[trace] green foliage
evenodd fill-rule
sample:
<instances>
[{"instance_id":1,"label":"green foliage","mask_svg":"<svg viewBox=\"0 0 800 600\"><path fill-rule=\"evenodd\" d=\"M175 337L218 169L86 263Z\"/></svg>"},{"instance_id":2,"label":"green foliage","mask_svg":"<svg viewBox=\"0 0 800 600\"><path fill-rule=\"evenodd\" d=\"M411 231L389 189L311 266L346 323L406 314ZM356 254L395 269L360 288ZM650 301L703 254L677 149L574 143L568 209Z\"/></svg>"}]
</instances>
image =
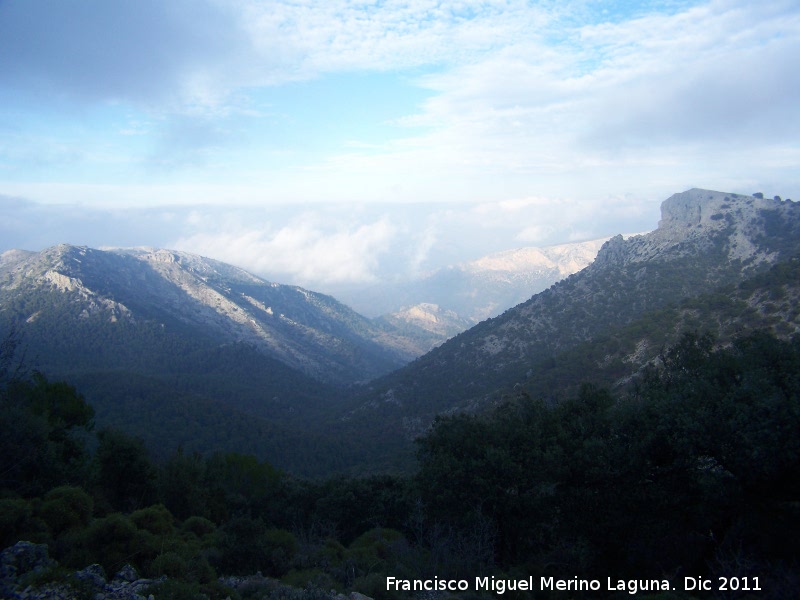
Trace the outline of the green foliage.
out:
<instances>
[{"instance_id":1,"label":"green foliage","mask_svg":"<svg viewBox=\"0 0 800 600\"><path fill-rule=\"evenodd\" d=\"M690 333L660 356L660 365L646 371L628 396L616 398L603 389L584 385L579 394L550 408L521 395L486 417L460 415L438 420L431 433L419 442L420 470L416 478L425 506L424 522L429 531L439 524L467 533L480 515L489 520L497 536L493 547L501 564L518 564L523 560L557 564L560 573L641 573L657 565L666 572L679 566L701 570L722 544L737 543L759 557L772 551L774 559L797 555L797 545L789 531L800 525L797 514L787 511L785 502L799 498L800 432L800 341L786 343L761 333L742 338L726 349L717 349L711 336ZM763 520L770 511L781 514L785 531L769 530L770 547L765 546Z\"/></svg>"},{"instance_id":2,"label":"green foliage","mask_svg":"<svg viewBox=\"0 0 800 600\"><path fill-rule=\"evenodd\" d=\"M216 567L219 571L236 575L254 573L263 569L268 560L269 551L264 542L263 537L266 531L266 526L262 519L254 519L247 517L240 517L229 520L220 530L221 538L217 546L220 555L215 559Z\"/></svg>"},{"instance_id":3,"label":"green foliage","mask_svg":"<svg viewBox=\"0 0 800 600\"><path fill-rule=\"evenodd\" d=\"M153 595L156 600L240 600L240 595L234 590L218 582L199 583L173 579L169 579L148 588L147 593Z\"/></svg>"},{"instance_id":4,"label":"green foliage","mask_svg":"<svg viewBox=\"0 0 800 600\"><path fill-rule=\"evenodd\" d=\"M66 531L82 529L88 526L93 513L93 501L89 494L79 487L69 486L61 486L50 491L44 496L42 505L38 512L47 524L54 537Z\"/></svg>"},{"instance_id":5,"label":"green foliage","mask_svg":"<svg viewBox=\"0 0 800 600\"><path fill-rule=\"evenodd\" d=\"M91 429L93 425L94 409L88 405L74 387L64 382L49 382L43 374L36 372L33 376L33 381L29 393L29 402L34 413L45 416L53 431L60 435L64 432L73 428Z\"/></svg>"},{"instance_id":6,"label":"green foliage","mask_svg":"<svg viewBox=\"0 0 800 600\"><path fill-rule=\"evenodd\" d=\"M130 518L120 513L113 513L103 518L94 520L91 524L83 533L81 539L77 540L78 544L85 547L91 562L100 564L108 575L115 573L126 564L131 564L142 572L146 560L150 560L153 550L148 547L146 538L140 533L132 522Z\"/></svg>"},{"instance_id":7,"label":"green foliage","mask_svg":"<svg viewBox=\"0 0 800 600\"><path fill-rule=\"evenodd\" d=\"M142 441L123 432L105 428L97 434L99 444L95 456L97 467L97 487L99 492L114 510L131 510L150 504L156 497L156 470Z\"/></svg>"},{"instance_id":8,"label":"green foliage","mask_svg":"<svg viewBox=\"0 0 800 600\"><path fill-rule=\"evenodd\" d=\"M181 525L181 530L187 532L194 534L197 538L201 540L207 536L212 535L216 530L216 525L211 521L203 517L197 516L191 516Z\"/></svg>"},{"instance_id":9,"label":"green foliage","mask_svg":"<svg viewBox=\"0 0 800 600\"><path fill-rule=\"evenodd\" d=\"M160 477L158 482L159 494L174 515L179 519L186 519L194 515L206 515L209 507L209 499L206 468L206 462L199 453L188 455L179 450L169 458L160 471Z\"/></svg>"},{"instance_id":10,"label":"green foliage","mask_svg":"<svg viewBox=\"0 0 800 600\"><path fill-rule=\"evenodd\" d=\"M293 569L281 578L281 582L292 587L302 589L311 586L321 589L325 589L329 590L337 587L337 582L328 574L317 568L311 569L300 569L302 570Z\"/></svg>"},{"instance_id":11,"label":"green foliage","mask_svg":"<svg viewBox=\"0 0 800 600\"><path fill-rule=\"evenodd\" d=\"M30 380L13 379L0 389L0 453L3 457L5 466L0 472L0 489L24 495L41 494L46 490L59 485L78 482L85 476L86 462L86 437L92 426L93 410L72 386L60 382L52 383L41 373L35 373Z\"/></svg>"},{"instance_id":12,"label":"green foliage","mask_svg":"<svg viewBox=\"0 0 800 600\"><path fill-rule=\"evenodd\" d=\"M221 538L217 546L220 555L216 559L218 571L235 574L250 574L260 571L271 576L279 577L285 574L291 567L299 546L293 534L288 531L267 527L261 519L254 519L247 517L239 517L231 520L220 529Z\"/></svg>"},{"instance_id":13,"label":"green foliage","mask_svg":"<svg viewBox=\"0 0 800 600\"><path fill-rule=\"evenodd\" d=\"M167 508L162 504L158 504L135 511L131 514L131 519L138 529L147 531L155 535L167 535L173 533L174 529L174 518Z\"/></svg>"},{"instance_id":14,"label":"green foliage","mask_svg":"<svg viewBox=\"0 0 800 600\"><path fill-rule=\"evenodd\" d=\"M263 538L263 542L268 550L268 561L266 567L266 572L273 576L279 577L285 574L289 570L298 551L299 545L294 535L290 532L285 530L272 528L264 532Z\"/></svg>"},{"instance_id":15,"label":"green foliage","mask_svg":"<svg viewBox=\"0 0 800 600\"><path fill-rule=\"evenodd\" d=\"M156 577L164 575L172 579L185 579L188 572L188 564L181 556L174 552L170 551L158 555L153 561L150 568L151 573Z\"/></svg>"},{"instance_id":16,"label":"green foliage","mask_svg":"<svg viewBox=\"0 0 800 600\"><path fill-rule=\"evenodd\" d=\"M397 476L337 477L315 482L297 479L250 455L176 453L163 465L152 463L140 440L110 429L99 432L93 477L85 471L80 486L60 484L27 498L0 498L0 531L7 546L22 537L47 542L60 564L76 569L98 561L110 576L128 562L146 576L167 575L171 580L150 590L158 598L324 598L330 589L359 591L380 599L401 596L384 590L386 575L408 578L514 574L596 577L668 577L680 570L710 577L719 574L757 575L772 589L791 590L800 550L795 534L800 527L800 377L800 338L783 342L765 333L746 335L721 346L711 334L689 333L667 348L623 391L585 384L556 402L530 397L521 386L490 412L442 416L418 443L419 470L412 481ZM48 446L50 427L66 427L68 411L35 410L32 402L12 405L9 413L41 428L36 442ZM253 577L233 591L217 582L217 574L250 576L259 571L284 583ZM791 264L769 274L777 283L794 279ZM627 353L625 338L609 336L604 347ZM63 452L45 455L54 464L63 466ZM128 512L105 514L114 505Z\"/></svg>"},{"instance_id":17,"label":"green foliage","mask_svg":"<svg viewBox=\"0 0 800 600\"><path fill-rule=\"evenodd\" d=\"M40 518L34 514L33 502L20 498L1 498L0 503L0 545L4 548L22 540L30 541L36 543L47 543L50 539L50 534L47 524Z\"/></svg>"}]
</instances>

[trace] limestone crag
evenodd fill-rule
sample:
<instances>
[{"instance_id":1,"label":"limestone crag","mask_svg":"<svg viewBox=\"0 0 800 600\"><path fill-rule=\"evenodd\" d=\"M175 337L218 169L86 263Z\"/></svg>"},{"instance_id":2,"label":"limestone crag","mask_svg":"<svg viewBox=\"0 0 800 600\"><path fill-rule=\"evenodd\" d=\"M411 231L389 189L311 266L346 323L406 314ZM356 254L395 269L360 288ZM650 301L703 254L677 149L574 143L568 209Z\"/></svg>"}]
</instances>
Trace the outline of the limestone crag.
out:
<instances>
[{"instance_id":1,"label":"limestone crag","mask_svg":"<svg viewBox=\"0 0 800 600\"><path fill-rule=\"evenodd\" d=\"M671 329L658 319L688 302L719 293L723 304L733 288L769 271L771 266L800 258L800 203L778 198L767 199L761 194L749 195L694 189L674 195L663 202L659 228L647 234L628 236L617 235L605 242L593 263L502 314L482 322L424 355L412 364L380 380L364 395L363 412L352 411L353 419L376 419L368 411L393 411L399 429L406 423L428 425L437 413L488 406L517 383L528 385L552 375L558 367L554 358L575 350L580 360L584 358L578 347L603 337L632 343L625 354L624 370L634 370L651 359L659 347L650 336L659 336L662 341L690 326L688 318ZM783 297L748 300L755 314L751 322L776 327L776 334L788 335L794 332L796 315L791 310L793 294L784 287ZM730 333L734 322L742 324L747 315L731 316L718 313L726 322L705 322L701 326ZM639 330L624 330L640 322ZM597 365L606 359L599 355Z\"/></svg>"},{"instance_id":2,"label":"limestone crag","mask_svg":"<svg viewBox=\"0 0 800 600\"><path fill-rule=\"evenodd\" d=\"M773 262L777 255L775 249L764 243L768 238L786 235L786 231L774 231L781 228L780 224L795 228L800 216L800 204L776 197L770 200L759 195L751 196L700 189L692 189L675 195L662 202L661 219L656 230L647 234L622 239L619 235L607 241L600 250L591 268L600 269L612 265L619 266L656 260L667 254L671 258L704 252L702 247L718 242L724 247L729 260L738 261L751 266Z\"/></svg>"}]
</instances>

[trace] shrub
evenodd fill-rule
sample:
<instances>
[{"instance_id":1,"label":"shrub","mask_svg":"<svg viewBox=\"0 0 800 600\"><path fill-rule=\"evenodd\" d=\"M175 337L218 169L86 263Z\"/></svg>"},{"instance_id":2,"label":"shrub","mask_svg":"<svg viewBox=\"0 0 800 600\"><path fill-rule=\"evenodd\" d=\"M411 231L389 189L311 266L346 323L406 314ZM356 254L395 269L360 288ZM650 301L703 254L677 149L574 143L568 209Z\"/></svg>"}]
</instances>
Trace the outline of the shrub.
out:
<instances>
[{"instance_id":1,"label":"shrub","mask_svg":"<svg viewBox=\"0 0 800 600\"><path fill-rule=\"evenodd\" d=\"M175 552L170 551L161 554L155 558L151 565L150 569L152 576L156 577L164 575L172 579L183 579L186 577L188 570L187 562Z\"/></svg>"},{"instance_id":2,"label":"shrub","mask_svg":"<svg viewBox=\"0 0 800 600\"><path fill-rule=\"evenodd\" d=\"M115 573L127 563L132 564L137 570L142 571L143 561L149 559L154 554L147 544L143 536L128 517L119 513L113 513L104 518L95 520L85 531L82 537L92 561L101 564L107 573Z\"/></svg>"},{"instance_id":3,"label":"shrub","mask_svg":"<svg viewBox=\"0 0 800 600\"><path fill-rule=\"evenodd\" d=\"M63 486L50 490L45 496L40 510L40 514L49 527L53 535L57 536L66 531L84 528L89 524L93 511L93 500L81 487Z\"/></svg>"},{"instance_id":4,"label":"shrub","mask_svg":"<svg viewBox=\"0 0 800 600\"><path fill-rule=\"evenodd\" d=\"M309 586L313 586L317 588L329 590L338 587L334 579L328 574L317 568L312 569L292 570L282 577L281 581L290 586L297 588L304 588Z\"/></svg>"},{"instance_id":5,"label":"shrub","mask_svg":"<svg viewBox=\"0 0 800 600\"><path fill-rule=\"evenodd\" d=\"M203 585L190 582L169 579L149 588L145 592L152 595L160 600L198 600L202 599L215 600L222 600L229 598L232 600L240 600L240 595L234 590L216 582Z\"/></svg>"},{"instance_id":6,"label":"shrub","mask_svg":"<svg viewBox=\"0 0 800 600\"><path fill-rule=\"evenodd\" d=\"M131 519L137 528L147 531L155 535L165 535L173 533L174 529L173 523L174 519L172 515L166 507L162 504L157 504L149 507L138 510L132 513Z\"/></svg>"},{"instance_id":7,"label":"shrub","mask_svg":"<svg viewBox=\"0 0 800 600\"><path fill-rule=\"evenodd\" d=\"M194 534L196 536L200 539L202 539L207 535L214 533L216 530L216 525L211 521L203 517L196 516L192 516L185 521L181 527L182 531Z\"/></svg>"},{"instance_id":8,"label":"shrub","mask_svg":"<svg viewBox=\"0 0 800 600\"><path fill-rule=\"evenodd\" d=\"M34 516L34 512L30 502L20 498L5 498L0 500L0 542L3 548L10 546L21 540L30 541L36 543L45 543L49 541L48 527L44 521Z\"/></svg>"}]
</instances>

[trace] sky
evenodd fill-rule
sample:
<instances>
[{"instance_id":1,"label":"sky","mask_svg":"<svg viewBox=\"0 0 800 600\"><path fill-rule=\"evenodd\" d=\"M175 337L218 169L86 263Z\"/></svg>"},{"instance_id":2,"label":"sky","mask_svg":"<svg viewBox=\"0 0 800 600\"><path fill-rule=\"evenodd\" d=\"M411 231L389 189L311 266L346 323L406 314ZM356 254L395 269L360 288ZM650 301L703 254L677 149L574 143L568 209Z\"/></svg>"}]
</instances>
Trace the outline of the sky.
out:
<instances>
[{"instance_id":1,"label":"sky","mask_svg":"<svg viewBox=\"0 0 800 600\"><path fill-rule=\"evenodd\" d=\"M547 245L655 229L663 199L693 187L800 199L800 5L794 0L639 1L391 0L0 0L0 248L37 250L61 242L93 246L158 246L188 251L223 260L276 280L321 290L412 277L435 268L511 248Z\"/></svg>"}]
</instances>

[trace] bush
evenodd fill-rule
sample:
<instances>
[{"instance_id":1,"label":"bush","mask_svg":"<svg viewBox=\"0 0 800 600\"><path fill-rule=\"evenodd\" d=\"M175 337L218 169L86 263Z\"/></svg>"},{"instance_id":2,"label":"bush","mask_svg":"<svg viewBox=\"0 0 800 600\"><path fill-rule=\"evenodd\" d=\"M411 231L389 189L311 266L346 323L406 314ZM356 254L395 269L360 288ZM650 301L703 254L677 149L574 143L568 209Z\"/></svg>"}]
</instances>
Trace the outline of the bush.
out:
<instances>
[{"instance_id":1,"label":"bush","mask_svg":"<svg viewBox=\"0 0 800 600\"><path fill-rule=\"evenodd\" d=\"M317 568L312 569L292 570L282 577L281 581L287 585L297 588L304 588L309 586L329 590L338 587L334 579L328 574Z\"/></svg>"},{"instance_id":2,"label":"bush","mask_svg":"<svg viewBox=\"0 0 800 600\"><path fill-rule=\"evenodd\" d=\"M366 532L353 541L350 547L349 555L356 560L365 569L380 563L384 563L395 555L397 549L406 545L405 537L398 531L386 528L375 528Z\"/></svg>"},{"instance_id":3,"label":"bush","mask_svg":"<svg viewBox=\"0 0 800 600\"><path fill-rule=\"evenodd\" d=\"M49 541L48 527L44 521L34 516L34 512L30 502L20 498L6 498L0 500L0 542L2 549L10 546L21 540L30 541L36 543L45 543Z\"/></svg>"},{"instance_id":4,"label":"bush","mask_svg":"<svg viewBox=\"0 0 800 600\"><path fill-rule=\"evenodd\" d=\"M222 600L229 598L232 600L240 600L241 596L236 591L217 582L202 585L190 582L174 580L167 580L154 586L149 587L146 592L161 600Z\"/></svg>"},{"instance_id":5,"label":"bush","mask_svg":"<svg viewBox=\"0 0 800 600\"><path fill-rule=\"evenodd\" d=\"M193 534L202 540L206 536L214 533L217 529L215 524L211 521L203 517L196 516L192 516L185 521L181 527L182 531Z\"/></svg>"},{"instance_id":6,"label":"bush","mask_svg":"<svg viewBox=\"0 0 800 600\"><path fill-rule=\"evenodd\" d=\"M85 531L81 536L92 561L101 564L107 573L115 573L126 564L130 562L138 571L143 571L143 562L152 558L155 553L148 545L142 533L138 531L132 521L126 516L119 513L113 513L104 518L95 520Z\"/></svg>"},{"instance_id":7,"label":"bush","mask_svg":"<svg viewBox=\"0 0 800 600\"><path fill-rule=\"evenodd\" d=\"M40 514L49 527L55 538L65 531L81 529L89 525L93 511L93 500L81 487L61 486L51 490L44 496L44 500L40 510Z\"/></svg>"},{"instance_id":8,"label":"bush","mask_svg":"<svg viewBox=\"0 0 800 600\"><path fill-rule=\"evenodd\" d=\"M243 575L252 574L262 569L267 560L267 551L264 545L263 536L266 531L265 525L261 519L254 519L247 517L238 517L231 520L219 529L220 539L217 547L219 554L216 560L218 571L226 575Z\"/></svg>"},{"instance_id":9,"label":"bush","mask_svg":"<svg viewBox=\"0 0 800 600\"><path fill-rule=\"evenodd\" d=\"M188 571L188 566L186 561L176 553L171 551L158 555L152 563L150 569L152 576L156 577L164 575L172 579L184 579Z\"/></svg>"},{"instance_id":10,"label":"bush","mask_svg":"<svg viewBox=\"0 0 800 600\"><path fill-rule=\"evenodd\" d=\"M158 504L138 510L132 513L131 519L138 529L147 531L155 535L167 535L174 532L174 518L167 508L162 504Z\"/></svg>"},{"instance_id":11,"label":"bush","mask_svg":"<svg viewBox=\"0 0 800 600\"><path fill-rule=\"evenodd\" d=\"M405 597L403 592L386 589L386 576L378 573L370 573L370 574L357 578L352 587L358 592L376 600L399 600Z\"/></svg>"},{"instance_id":12,"label":"bush","mask_svg":"<svg viewBox=\"0 0 800 600\"><path fill-rule=\"evenodd\" d=\"M265 544L268 549L268 563L266 566L267 573L272 576L279 577L285 574L290 569L292 562L298 551L299 545L295 537L291 532L280 529L270 529L265 532L264 537Z\"/></svg>"}]
</instances>

